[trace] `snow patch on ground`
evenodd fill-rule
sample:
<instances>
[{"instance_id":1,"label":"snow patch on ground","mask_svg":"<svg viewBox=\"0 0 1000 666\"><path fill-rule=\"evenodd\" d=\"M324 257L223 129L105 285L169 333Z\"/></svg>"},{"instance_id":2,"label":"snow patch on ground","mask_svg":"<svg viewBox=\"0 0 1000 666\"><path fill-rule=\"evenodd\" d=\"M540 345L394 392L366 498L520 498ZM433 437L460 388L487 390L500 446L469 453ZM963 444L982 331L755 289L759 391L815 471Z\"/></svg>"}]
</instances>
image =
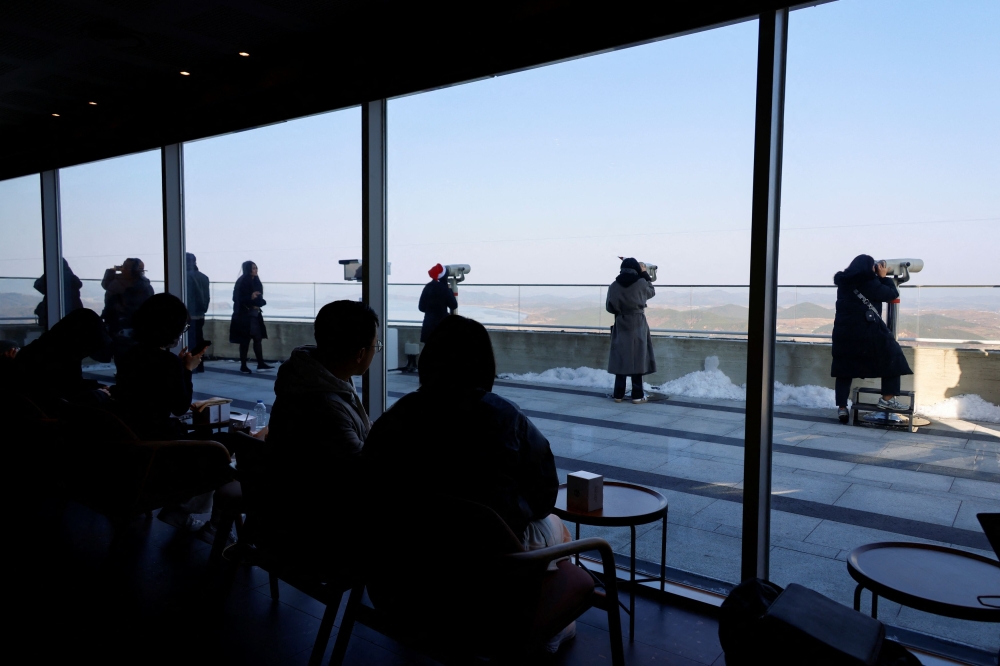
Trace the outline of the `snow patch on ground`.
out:
<instances>
[{"instance_id":1,"label":"snow patch on ground","mask_svg":"<svg viewBox=\"0 0 1000 666\"><path fill-rule=\"evenodd\" d=\"M918 405L916 410L917 414L933 418L939 418L957 419L995 423L1000 423L1000 406L995 405L974 394L966 394L952 397L940 402L926 406Z\"/></svg>"},{"instance_id":2,"label":"snow patch on ground","mask_svg":"<svg viewBox=\"0 0 1000 666\"><path fill-rule=\"evenodd\" d=\"M550 369L540 373L526 373L522 374L504 373L498 375L499 379L585 388L595 388L604 389L609 392L613 391L615 376L606 371L583 366L575 369L562 367ZM653 390L650 384L644 382L643 387L645 391ZM631 391L631 378L626 381L627 390Z\"/></svg>"},{"instance_id":3,"label":"snow patch on ground","mask_svg":"<svg viewBox=\"0 0 1000 666\"><path fill-rule=\"evenodd\" d=\"M717 356L706 357L704 370L693 372L657 387L644 383L644 390L652 390L672 396L680 396L692 398L732 400L746 402L746 385L735 385L729 377L719 369L719 360ZM614 376L606 371L586 367L574 368L554 368L541 373L512 374L508 373L500 375L501 379L568 386L605 389L610 392L613 388ZM785 385L775 381L775 404L814 408L836 408L834 390L813 385L801 387Z\"/></svg>"}]
</instances>

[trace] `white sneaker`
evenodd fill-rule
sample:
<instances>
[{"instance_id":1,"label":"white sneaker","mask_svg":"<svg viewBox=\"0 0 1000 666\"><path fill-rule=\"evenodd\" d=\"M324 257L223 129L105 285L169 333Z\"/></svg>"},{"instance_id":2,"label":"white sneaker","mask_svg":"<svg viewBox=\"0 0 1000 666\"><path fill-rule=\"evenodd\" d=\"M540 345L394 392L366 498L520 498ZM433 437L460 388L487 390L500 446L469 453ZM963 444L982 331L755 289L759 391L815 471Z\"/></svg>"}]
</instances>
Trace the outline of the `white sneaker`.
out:
<instances>
[{"instance_id":1,"label":"white sneaker","mask_svg":"<svg viewBox=\"0 0 1000 666\"><path fill-rule=\"evenodd\" d=\"M633 399L630 401L634 404L643 404L648 402L648 396L644 396L641 398L637 399Z\"/></svg>"},{"instance_id":2,"label":"white sneaker","mask_svg":"<svg viewBox=\"0 0 1000 666\"><path fill-rule=\"evenodd\" d=\"M576 637L576 623L573 621L557 634L545 644L544 649L551 654L555 654L559 649L561 645Z\"/></svg>"},{"instance_id":3,"label":"white sneaker","mask_svg":"<svg viewBox=\"0 0 1000 666\"><path fill-rule=\"evenodd\" d=\"M617 403L621 403L623 399L621 398L613 398L614 402Z\"/></svg>"},{"instance_id":4,"label":"white sneaker","mask_svg":"<svg viewBox=\"0 0 1000 666\"><path fill-rule=\"evenodd\" d=\"M878 403L878 407L882 409L903 410L907 409L904 405L899 402L894 398L887 400L880 397Z\"/></svg>"}]
</instances>

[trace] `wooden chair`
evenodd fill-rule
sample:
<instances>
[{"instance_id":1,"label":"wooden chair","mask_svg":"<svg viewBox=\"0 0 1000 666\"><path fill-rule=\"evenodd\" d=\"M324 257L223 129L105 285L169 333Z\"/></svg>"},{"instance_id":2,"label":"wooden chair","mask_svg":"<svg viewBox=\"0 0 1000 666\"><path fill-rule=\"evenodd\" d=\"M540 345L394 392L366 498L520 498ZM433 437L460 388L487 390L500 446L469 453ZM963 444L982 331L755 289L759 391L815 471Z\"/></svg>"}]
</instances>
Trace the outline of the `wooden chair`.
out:
<instances>
[{"instance_id":1,"label":"wooden chair","mask_svg":"<svg viewBox=\"0 0 1000 666\"><path fill-rule=\"evenodd\" d=\"M442 545L446 528L427 533L424 520L408 522L404 516L397 522L371 530L386 537L372 536L373 554L367 559L372 565L365 575L374 608L362 605L360 593L353 592L338 636L335 654L344 655L350 637L351 621L355 620L443 663L464 663L477 656L506 656L521 660L528 651L547 641L593 606L608 612L612 665L623 666L624 658L614 559L610 545L604 539L590 538L526 552L518 539L492 508L457 498L441 497L416 509L423 515L440 515L449 526L476 526L472 529L453 530L453 541ZM555 571L547 571L550 562L588 551L597 551L602 559L604 590L597 589L592 574L566 559L559 562Z\"/></svg>"},{"instance_id":2,"label":"wooden chair","mask_svg":"<svg viewBox=\"0 0 1000 666\"><path fill-rule=\"evenodd\" d=\"M283 581L326 606L309 661L310 666L318 666L323 658L343 596L349 590L353 590L342 625L350 636L353 619L363 593L363 585L355 573L345 571L336 576L320 575L305 568L291 558L283 557L257 542L255 537L267 500L262 474L265 463L265 442L242 433L235 433L229 438L237 459L237 486L224 496L216 542L213 546L212 558L219 558L230 528L241 512L247 516L239 535L238 550L249 564L257 566L268 573L271 598L276 601L280 598L279 581ZM346 642L335 645L331 664L341 664L348 646Z\"/></svg>"}]
</instances>

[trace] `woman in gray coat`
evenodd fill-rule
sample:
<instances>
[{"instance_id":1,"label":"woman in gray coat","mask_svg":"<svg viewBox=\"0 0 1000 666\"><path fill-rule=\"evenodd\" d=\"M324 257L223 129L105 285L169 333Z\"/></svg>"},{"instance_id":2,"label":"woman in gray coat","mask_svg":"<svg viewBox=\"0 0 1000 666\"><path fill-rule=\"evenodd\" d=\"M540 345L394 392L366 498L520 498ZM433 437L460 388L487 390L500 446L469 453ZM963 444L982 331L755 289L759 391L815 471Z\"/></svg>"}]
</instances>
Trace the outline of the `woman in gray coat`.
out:
<instances>
[{"instance_id":1,"label":"woman in gray coat","mask_svg":"<svg viewBox=\"0 0 1000 666\"><path fill-rule=\"evenodd\" d=\"M634 404L648 402L643 392L642 376L657 371L650 332L644 312L648 300L656 295L645 266L633 258L627 258L622 261L620 274L608 289L606 310L615 315L615 323L611 331L611 344L608 371L616 376L613 395L615 402L621 402L625 394L626 375L632 377L631 399Z\"/></svg>"}]
</instances>

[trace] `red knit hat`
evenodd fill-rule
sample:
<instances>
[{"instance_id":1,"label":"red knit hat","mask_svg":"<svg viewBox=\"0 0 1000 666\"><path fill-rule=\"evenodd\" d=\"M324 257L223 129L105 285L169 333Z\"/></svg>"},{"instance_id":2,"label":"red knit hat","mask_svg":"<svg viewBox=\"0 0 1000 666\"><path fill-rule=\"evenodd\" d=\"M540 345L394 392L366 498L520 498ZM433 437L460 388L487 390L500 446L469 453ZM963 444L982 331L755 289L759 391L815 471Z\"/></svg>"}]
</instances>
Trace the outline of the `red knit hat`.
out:
<instances>
[{"instance_id":1,"label":"red knit hat","mask_svg":"<svg viewBox=\"0 0 1000 666\"><path fill-rule=\"evenodd\" d=\"M445 268L439 263L438 263L427 272L432 279L437 280L444 276L445 272Z\"/></svg>"}]
</instances>

